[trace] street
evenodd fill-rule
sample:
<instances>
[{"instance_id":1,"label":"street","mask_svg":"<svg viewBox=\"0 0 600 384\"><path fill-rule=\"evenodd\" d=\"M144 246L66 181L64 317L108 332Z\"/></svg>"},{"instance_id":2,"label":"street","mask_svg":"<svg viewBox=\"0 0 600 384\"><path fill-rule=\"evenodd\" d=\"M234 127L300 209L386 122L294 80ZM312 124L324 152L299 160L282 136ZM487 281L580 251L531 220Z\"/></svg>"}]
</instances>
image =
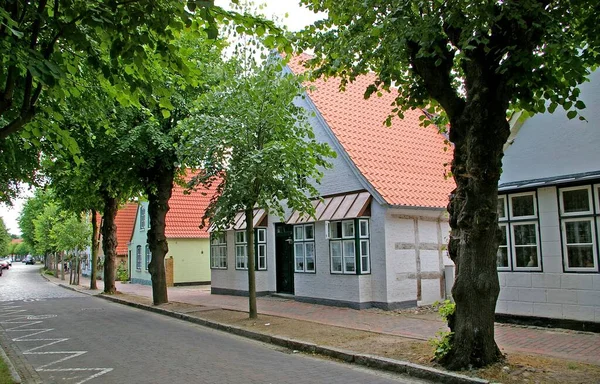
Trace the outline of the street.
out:
<instances>
[{"instance_id":1,"label":"street","mask_svg":"<svg viewBox=\"0 0 600 384\"><path fill-rule=\"evenodd\" d=\"M0 277L0 330L13 344L40 376L44 383L288 383L424 383L422 381L391 374L368 370L354 366L293 353L288 350L249 340L175 319L121 305L61 288L44 280L39 274L40 265L15 264Z\"/></svg>"}]
</instances>

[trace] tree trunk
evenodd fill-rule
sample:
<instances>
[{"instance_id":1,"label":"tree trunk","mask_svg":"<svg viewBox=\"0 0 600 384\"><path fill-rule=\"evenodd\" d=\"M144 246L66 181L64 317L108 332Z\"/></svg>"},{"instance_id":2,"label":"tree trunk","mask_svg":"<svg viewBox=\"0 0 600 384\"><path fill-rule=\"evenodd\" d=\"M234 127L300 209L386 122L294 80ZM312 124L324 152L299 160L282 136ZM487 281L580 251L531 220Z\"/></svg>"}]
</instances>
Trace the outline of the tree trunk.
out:
<instances>
[{"instance_id":1,"label":"tree trunk","mask_svg":"<svg viewBox=\"0 0 600 384\"><path fill-rule=\"evenodd\" d=\"M449 327L453 333L450 352L440 361L449 369L460 369L485 366L501 359L502 355L494 340L494 326L496 301L500 290L496 262L496 256L499 243L499 229L497 221L497 191L504 145L508 137L510 130L506 117L507 102L498 99L499 92L493 91L494 87L486 86L472 82L468 90L469 96L461 115L451 118L451 140L455 146L452 173L457 186L451 195L448 207L451 231L448 249L449 255L455 264L457 273L452 292L456 305L455 313L449 317Z\"/></svg>"},{"instance_id":2,"label":"tree trunk","mask_svg":"<svg viewBox=\"0 0 600 384\"><path fill-rule=\"evenodd\" d=\"M57 252L54 252L53 255L54 266L55 272L54 276L57 278L59 278L59 260Z\"/></svg>"},{"instance_id":3,"label":"tree trunk","mask_svg":"<svg viewBox=\"0 0 600 384\"><path fill-rule=\"evenodd\" d=\"M91 263L90 286L90 290L97 290L97 269L98 259L100 230L97 221L98 212L96 210L92 210L91 220L92 222L92 235L91 258Z\"/></svg>"},{"instance_id":4,"label":"tree trunk","mask_svg":"<svg viewBox=\"0 0 600 384\"><path fill-rule=\"evenodd\" d=\"M69 284L72 285L74 284L73 267L73 265L71 265L71 268L69 270L69 277L70 279ZM72 258L71 259L72 261Z\"/></svg>"},{"instance_id":5,"label":"tree trunk","mask_svg":"<svg viewBox=\"0 0 600 384\"><path fill-rule=\"evenodd\" d=\"M60 260L61 280L65 281L64 266L64 252L61 251L60 254Z\"/></svg>"},{"instance_id":6,"label":"tree trunk","mask_svg":"<svg viewBox=\"0 0 600 384\"><path fill-rule=\"evenodd\" d=\"M247 264L248 270L248 286L249 308L249 319L257 319L256 286L255 274L254 229L253 225L254 217L254 212L253 208L245 209L246 225L247 249L247 256L248 260Z\"/></svg>"},{"instance_id":7,"label":"tree trunk","mask_svg":"<svg viewBox=\"0 0 600 384\"><path fill-rule=\"evenodd\" d=\"M153 299L153 304L158 305L168 303L168 299L165 266L164 261L168 251L168 243L165 235L166 217L169 207L168 203L171 196L175 170L172 165L164 165L160 163L148 171L147 186L146 192L149 202L148 212L150 219L150 227L147 233L148 244L152 255L148 268L151 275Z\"/></svg>"},{"instance_id":8,"label":"tree trunk","mask_svg":"<svg viewBox=\"0 0 600 384\"><path fill-rule=\"evenodd\" d=\"M104 199L104 204L105 202L102 230L102 243L104 254L104 293L111 294L116 293L115 275L116 273L116 251L117 243L115 218L118 210L118 200L105 194Z\"/></svg>"}]
</instances>

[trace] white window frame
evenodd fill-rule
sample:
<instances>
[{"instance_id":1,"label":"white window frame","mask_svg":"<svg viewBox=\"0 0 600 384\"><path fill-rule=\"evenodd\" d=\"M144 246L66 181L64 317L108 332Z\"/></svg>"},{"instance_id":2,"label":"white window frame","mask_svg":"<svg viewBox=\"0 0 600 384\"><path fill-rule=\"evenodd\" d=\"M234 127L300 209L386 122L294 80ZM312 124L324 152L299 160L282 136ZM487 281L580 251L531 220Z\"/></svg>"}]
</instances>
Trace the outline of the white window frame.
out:
<instances>
[{"instance_id":1,"label":"white window frame","mask_svg":"<svg viewBox=\"0 0 600 384\"><path fill-rule=\"evenodd\" d=\"M511 243L509 235L509 228L510 226L508 222L501 222L499 223L500 231L504 230L505 231L506 241L506 245L499 245L499 248L503 247L506 248L507 254L507 259L508 265L506 266L498 266L497 264L497 270L502 271L510 271L512 268L512 261L510 247Z\"/></svg>"},{"instance_id":2,"label":"white window frame","mask_svg":"<svg viewBox=\"0 0 600 384\"><path fill-rule=\"evenodd\" d=\"M530 192L523 192L511 194L506 194L498 195L498 199L503 199L505 216L502 217L498 215L498 224L501 231L504 224L506 227L506 235L507 243L506 248L508 252L508 267L501 267L497 266L497 271L542 271L541 242L539 230L539 222L537 204L537 195L535 191ZM517 266L517 260L516 249L520 247L532 247L533 245L515 245L514 227L520 225L531 225L532 223L535 227L537 262L537 267L521 267ZM513 208L512 199L520 196L532 196L533 211L535 215L517 216L513 216Z\"/></svg>"},{"instance_id":3,"label":"white window frame","mask_svg":"<svg viewBox=\"0 0 600 384\"><path fill-rule=\"evenodd\" d=\"M146 210L144 206L140 206L140 221L139 230L142 231L145 229L146 219Z\"/></svg>"},{"instance_id":4,"label":"white window frame","mask_svg":"<svg viewBox=\"0 0 600 384\"><path fill-rule=\"evenodd\" d=\"M257 228L255 237L256 249L256 253L255 257L256 261L256 270L261 271L267 271L267 232L266 228ZM261 258L264 262L261 268ZM263 254L261 257L261 249Z\"/></svg>"},{"instance_id":5,"label":"white window frame","mask_svg":"<svg viewBox=\"0 0 600 384\"><path fill-rule=\"evenodd\" d=\"M212 232L210 236L210 257L211 269L227 269L227 232ZM215 239L219 241L218 243L212 243Z\"/></svg>"},{"instance_id":6,"label":"white window frame","mask_svg":"<svg viewBox=\"0 0 600 384\"><path fill-rule=\"evenodd\" d=\"M511 235L511 241L512 261L513 271L542 271L541 260L539 230L539 226L537 221L527 221L519 221L510 223ZM521 247L533 247L533 245L516 245L515 240L514 227L521 225L534 225L535 229L536 242L535 246L537 255L537 267L518 267L517 262L516 248Z\"/></svg>"},{"instance_id":7,"label":"white window frame","mask_svg":"<svg viewBox=\"0 0 600 384\"><path fill-rule=\"evenodd\" d=\"M146 244L145 249L145 257L144 261L145 270L148 271L148 266L151 261L151 254L150 249L148 244Z\"/></svg>"},{"instance_id":8,"label":"white window frame","mask_svg":"<svg viewBox=\"0 0 600 384\"><path fill-rule=\"evenodd\" d=\"M137 245L136 248L136 271L141 271L141 262L142 264L141 257L142 247L141 245Z\"/></svg>"},{"instance_id":9,"label":"white window frame","mask_svg":"<svg viewBox=\"0 0 600 384\"><path fill-rule=\"evenodd\" d=\"M316 273L316 257L315 234L315 226L313 222L309 224L305 224L295 225L293 230L294 232L294 273ZM307 249L312 248L313 252L313 269L308 269L307 254ZM312 237L307 236L307 229L312 228ZM302 268L298 268L298 260L302 259ZM300 259L297 253L300 248L302 251L302 255Z\"/></svg>"},{"instance_id":10,"label":"white window frame","mask_svg":"<svg viewBox=\"0 0 600 384\"><path fill-rule=\"evenodd\" d=\"M235 231L234 235L235 237L235 262L236 260L235 269L238 270L248 270L248 251L246 235L246 231L244 230L242 231ZM243 234L241 240L238 235L238 234Z\"/></svg>"},{"instance_id":11,"label":"white window frame","mask_svg":"<svg viewBox=\"0 0 600 384\"><path fill-rule=\"evenodd\" d=\"M508 213L511 220L523 220L536 219L536 221L538 217L537 206L537 200L535 192L524 192L522 193L508 194L509 206L510 211ZM515 216L513 213L513 206L512 199L516 197L521 197L524 196L533 196L533 204L534 214L525 216Z\"/></svg>"},{"instance_id":12,"label":"white window frame","mask_svg":"<svg viewBox=\"0 0 600 384\"><path fill-rule=\"evenodd\" d=\"M574 218L572 217L561 219L562 242L563 250L563 260L565 271L572 272L598 272L597 239L596 218L588 216L586 217L580 217ZM591 244L593 252L593 267L570 267L568 261L568 245L588 245ZM567 239L566 222L580 222L586 221L592 224L590 229L592 238L592 243L574 243L568 244Z\"/></svg>"},{"instance_id":13,"label":"white window frame","mask_svg":"<svg viewBox=\"0 0 600 384\"><path fill-rule=\"evenodd\" d=\"M562 188L559 189L560 213L562 217L576 216L587 215L594 215L594 203L592 193L592 185L587 185L585 186L581 186ZM588 194L589 211L568 212L568 213L564 211L564 192L573 191L576 190L587 190Z\"/></svg>"}]
</instances>

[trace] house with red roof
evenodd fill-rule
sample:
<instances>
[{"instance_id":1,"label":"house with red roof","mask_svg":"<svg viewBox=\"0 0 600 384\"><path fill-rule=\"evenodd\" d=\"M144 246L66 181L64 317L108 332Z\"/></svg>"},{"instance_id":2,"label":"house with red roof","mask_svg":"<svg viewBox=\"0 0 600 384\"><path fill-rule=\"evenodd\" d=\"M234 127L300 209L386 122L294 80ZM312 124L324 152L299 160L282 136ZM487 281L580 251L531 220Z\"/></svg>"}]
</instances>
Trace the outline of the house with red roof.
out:
<instances>
[{"instance_id":1,"label":"house with red roof","mask_svg":"<svg viewBox=\"0 0 600 384\"><path fill-rule=\"evenodd\" d=\"M175 285L208 284L211 279L209 263L209 234L205 228L199 228L203 216L215 190L198 189L188 194L184 193L185 188L178 185L174 185L169 203L170 208L166 217L166 223L165 234L167 238L169 250L165 258L173 263L172 274L172 280ZM147 241L147 231L151 225L148 212L148 202L140 202L137 206L137 213L133 230L129 244L129 259L131 283L151 285L151 278L147 268L152 256ZM190 179L192 175L187 175L186 182Z\"/></svg>"},{"instance_id":2,"label":"house with red roof","mask_svg":"<svg viewBox=\"0 0 600 384\"><path fill-rule=\"evenodd\" d=\"M364 92L375 76L366 75L347 85L344 93L339 90L339 79L317 80L303 98L297 98L296 103L312 115L309 119L317 140L329 144L339 155L332 160L333 167L324 171L324 176L317 188L321 197L313 201L317 217L309 217L298 212L288 212L284 221L259 209L255 211L256 237L256 287L258 295L281 293L302 301L356 308L376 307L390 309L429 304L446 296L444 276L445 265L452 264L445 251L449 229L446 207L455 182L445 177L451 154L444 136L433 127L424 128L420 124L422 110L407 111L403 119L394 118L391 128L383 124L390 111L394 95L387 93L364 100ZM212 233L211 244L212 293L247 295L247 254L244 217L241 213L229 231ZM302 56L291 61L286 70L298 73L305 71L300 62L308 57Z\"/></svg>"}]
</instances>

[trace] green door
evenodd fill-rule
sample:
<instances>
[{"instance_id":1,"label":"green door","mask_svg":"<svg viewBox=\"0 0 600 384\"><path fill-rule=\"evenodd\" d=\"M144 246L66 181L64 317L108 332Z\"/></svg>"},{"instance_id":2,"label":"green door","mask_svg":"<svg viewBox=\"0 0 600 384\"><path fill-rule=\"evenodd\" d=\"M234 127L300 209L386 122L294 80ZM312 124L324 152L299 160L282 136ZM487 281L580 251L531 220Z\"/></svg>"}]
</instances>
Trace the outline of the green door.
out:
<instances>
[{"instance_id":1,"label":"green door","mask_svg":"<svg viewBox=\"0 0 600 384\"><path fill-rule=\"evenodd\" d=\"M276 264L277 292L283 293L294 294L294 273L293 240L293 226L284 224L275 224L276 240Z\"/></svg>"}]
</instances>

